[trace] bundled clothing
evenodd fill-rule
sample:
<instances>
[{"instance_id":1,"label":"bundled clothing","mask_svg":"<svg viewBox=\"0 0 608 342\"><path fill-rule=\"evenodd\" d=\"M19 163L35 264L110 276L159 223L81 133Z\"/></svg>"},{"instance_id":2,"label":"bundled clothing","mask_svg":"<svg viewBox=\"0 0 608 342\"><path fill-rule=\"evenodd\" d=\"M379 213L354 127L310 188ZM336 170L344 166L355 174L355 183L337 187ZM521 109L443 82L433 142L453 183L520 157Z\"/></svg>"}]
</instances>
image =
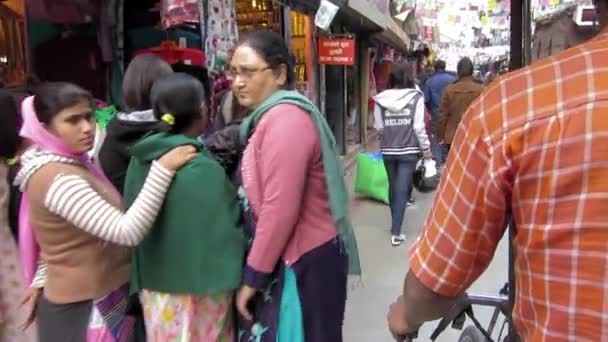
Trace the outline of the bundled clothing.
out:
<instances>
[{"instance_id":1,"label":"bundled clothing","mask_svg":"<svg viewBox=\"0 0 608 342\"><path fill-rule=\"evenodd\" d=\"M139 294L144 310L147 334L154 341L212 341L231 340L234 334L234 323L231 311L234 291L240 285L245 246L241 222L241 212L237 191L221 166L197 139L166 133L156 133L144 138L132 147L132 157L125 184L125 202L131 206L143 186L154 160L176 147L184 145L193 145L201 152L186 166L177 172L176 177L167 194L164 205L150 233L134 251L132 268L131 291Z\"/></svg>"},{"instance_id":2,"label":"bundled clothing","mask_svg":"<svg viewBox=\"0 0 608 342\"><path fill-rule=\"evenodd\" d=\"M130 275L130 249L121 246L133 246L139 243L150 228L163 202L165 193L174 175L156 163L136 203L125 213L121 213L121 197L97 167L91 162L86 153L74 153L58 138L44 129L37 118L33 106L33 96L23 102L24 125L20 134L36 144L22 156L22 167L15 180L23 192L20 215L19 244L26 282L45 289L38 302L37 317L40 341L55 341L80 342L86 340L113 342L130 338L133 327L133 318L126 316L128 293L126 285Z\"/></svg>"},{"instance_id":3,"label":"bundled clothing","mask_svg":"<svg viewBox=\"0 0 608 342\"><path fill-rule=\"evenodd\" d=\"M226 90L222 96L213 121L213 130L216 131L223 129L227 126L235 124L239 125L243 119L248 114L247 110L240 105L234 94L232 90Z\"/></svg>"},{"instance_id":4,"label":"bundled clothing","mask_svg":"<svg viewBox=\"0 0 608 342\"><path fill-rule=\"evenodd\" d=\"M341 341L348 272L359 274L360 268L356 242L348 216L348 195L344 183L342 167L336 155L334 138L322 115L308 99L295 91L278 91L260 105L241 124L241 142L247 146L243 156L240 178L245 212L246 232L252 240L243 277L243 283L260 291L254 302L254 322L240 322L240 341ZM294 141L294 135L301 137Z\"/></svg>"},{"instance_id":5,"label":"bundled clothing","mask_svg":"<svg viewBox=\"0 0 608 342\"><path fill-rule=\"evenodd\" d=\"M232 123L225 127L212 133L203 139L202 141L207 149L211 152L213 157L225 170L234 183L236 181L237 177L239 163L243 150L240 141L240 127L239 123Z\"/></svg>"},{"instance_id":6,"label":"bundled clothing","mask_svg":"<svg viewBox=\"0 0 608 342\"><path fill-rule=\"evenodd\" d=\"M99 163L103 171L110 181L119 192L123 191L125 178L131 155L131 147L139 140L152 131L159 128L159 123L154 116L152 110L146 110L127 113L118 113L116 117L109 123L106 129L106 136L99 154Z\"/></svg>"}]
</instances>

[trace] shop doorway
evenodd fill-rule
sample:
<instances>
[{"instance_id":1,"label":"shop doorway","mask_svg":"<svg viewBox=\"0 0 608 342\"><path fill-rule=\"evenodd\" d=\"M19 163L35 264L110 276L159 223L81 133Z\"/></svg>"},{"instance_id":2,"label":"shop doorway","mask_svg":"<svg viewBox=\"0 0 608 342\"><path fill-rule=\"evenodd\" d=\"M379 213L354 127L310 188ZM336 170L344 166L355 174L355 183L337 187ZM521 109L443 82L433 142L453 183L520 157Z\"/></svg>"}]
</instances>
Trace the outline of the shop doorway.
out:
<instances>
[{"instance_id":1,"label":"shop doorway","mask_svg":"<svg viewBox=\"0 0 608 342\"><path fill-rule=\"evenodd\" d=\"M7 86L14 86L24 83L26 78L26 58L24 20L24 0L7 0L0 3L0 87Z\"/></svg>"}]
</instances>

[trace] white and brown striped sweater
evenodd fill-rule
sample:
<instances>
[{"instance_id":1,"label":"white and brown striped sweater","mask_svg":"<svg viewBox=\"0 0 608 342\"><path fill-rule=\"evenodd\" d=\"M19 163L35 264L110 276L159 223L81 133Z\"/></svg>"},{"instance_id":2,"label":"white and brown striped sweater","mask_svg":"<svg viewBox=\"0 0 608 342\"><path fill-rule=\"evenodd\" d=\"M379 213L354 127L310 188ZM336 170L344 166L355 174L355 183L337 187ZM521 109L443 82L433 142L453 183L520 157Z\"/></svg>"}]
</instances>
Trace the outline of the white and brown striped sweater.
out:
<instances>
[{"instance_id":1,"label":"white and brown striped sweater","mask_svg":"<svg viewBox=\"0 0 608 342\"><path fill-rule=\"evenodd\" d=\"M128 250L122 249L118 246L135 246L141 241L152 226L161 207L167 190L175 173L165 169L157 163L153 164L145 184L138 197L129 210L123 213L121 209L121 199L106 183L98 180L76 161L39 150L31 150L25 153L22 160L23 167L16 179L22 190L27 190L30 198L31 214L31 223L36 233L41 249L42 262L36 275L33 286L45 288L45 295L54 294L57 301L64 302L96 298L92 296L105 294L97 292L98 285L90 284L86 295L71 295L64 287L68 284L59 277L75 280L88 272L99 271L98 277L94 276L82 281L92 280L103 281L103 276L110 276L108 267L121 269L119 278L128 278ZM83 258L82 266L90 269L70 273L70 268L74 267L72 258ZM113 261L103 260L95 261L95 258L110 255L122 255ZM58 292L48 288L57 283Z\"/></svg>"}]
</instances>

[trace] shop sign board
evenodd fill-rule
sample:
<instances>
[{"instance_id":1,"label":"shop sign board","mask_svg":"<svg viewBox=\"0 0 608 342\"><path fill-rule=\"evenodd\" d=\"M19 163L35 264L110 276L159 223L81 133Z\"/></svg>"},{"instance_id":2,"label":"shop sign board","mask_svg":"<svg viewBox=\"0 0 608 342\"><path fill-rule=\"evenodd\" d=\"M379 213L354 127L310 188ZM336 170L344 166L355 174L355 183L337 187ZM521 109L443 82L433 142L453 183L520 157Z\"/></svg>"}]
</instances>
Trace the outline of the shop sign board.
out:
<instances>
[{"instance_id":1,"label":"shop sign board","mask_svg":"<svg viewBox=\"0 0 608 342\"><path fill-rule=\"evenodd\" d=\"M319 56L318 60L319 64L336 65L353 65L355 62L355 40L351 38L319 38L318 49Z\"/></svg>"}]
</instances>

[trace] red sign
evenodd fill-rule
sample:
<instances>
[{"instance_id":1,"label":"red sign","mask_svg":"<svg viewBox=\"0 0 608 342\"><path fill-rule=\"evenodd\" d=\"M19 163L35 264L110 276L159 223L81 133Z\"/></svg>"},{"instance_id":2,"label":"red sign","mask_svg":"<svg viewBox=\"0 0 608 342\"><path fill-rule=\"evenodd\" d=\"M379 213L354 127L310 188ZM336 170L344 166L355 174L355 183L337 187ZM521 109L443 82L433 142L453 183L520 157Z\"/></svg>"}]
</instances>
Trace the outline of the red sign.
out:
<instances>
[{"instance_id":1,"label":"red sign","mask_svg":"<svg viewBox=\"0 0 608 342\"><path fill-rule=\"evenodd\" d=\"M342 39L324 38L320 38L318 46L319 54L319 64L338 65L353 65L355 61L355 39Z\"/></svg>"}]
</instances>

